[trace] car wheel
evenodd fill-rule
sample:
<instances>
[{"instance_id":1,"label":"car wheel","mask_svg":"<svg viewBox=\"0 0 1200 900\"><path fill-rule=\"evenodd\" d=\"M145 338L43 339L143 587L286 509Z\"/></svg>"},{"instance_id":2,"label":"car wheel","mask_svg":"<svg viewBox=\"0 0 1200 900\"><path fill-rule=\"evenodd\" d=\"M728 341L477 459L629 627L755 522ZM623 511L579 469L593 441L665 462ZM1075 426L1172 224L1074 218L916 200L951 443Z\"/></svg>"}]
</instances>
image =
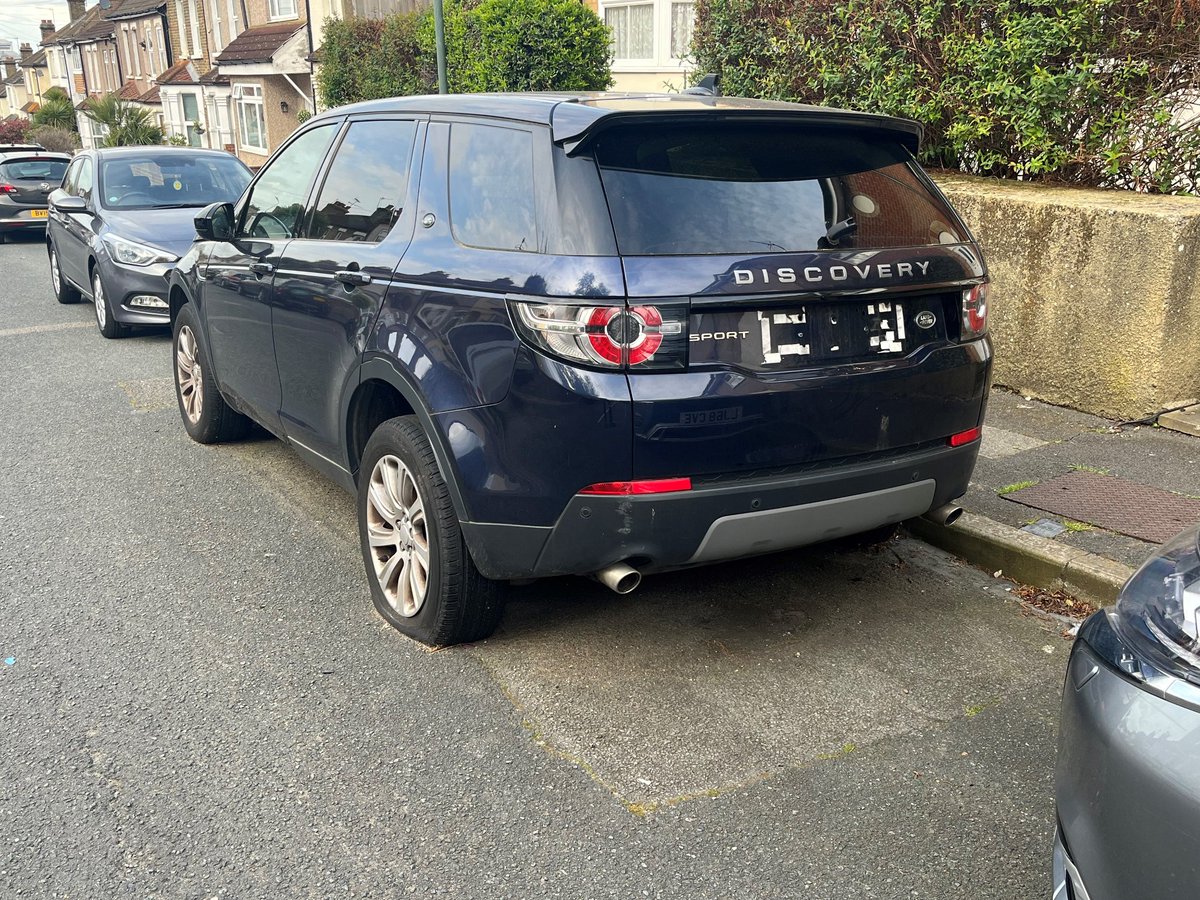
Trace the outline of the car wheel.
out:
<instances>
[{"instance_id":1,"label":"car wheel","mask_svg":"<svg viewBox=\"0 0 1200 900\"><path fill-rule=\"evenodd\" d=\"M430 444L414 415L385 420L372 434L363 453L358 492L358 515L361 545L374 604L380 615L398 630L426 644L441 646L485 638L495 630L503 613L504 585L484 577L476 568L466 546L453 505Z\"/></svg>"},{"instance_id":2,"label":"car wheel","mask_svg":"<svg viewBox=\"0 0 1200 900\"><path fill-rule=\"evenodd\" d=\"M52 285L56 300L61 304L71 304L79 302L81 298L80 292L66 281L62 276L56 247L52 243L49 248L49 260Z\"/></svg>"},{"instance_id":3,"label":"car wheel","mask_svg":"<svg viewBox=\"0 0 1200 900\"><path fill-rule=\"evenodd\" d=\"M97 324L100 332L105 338L113 339L124 337L129 330L115 319L104 287L98 266L92 270L92 284L93 298Z\"/></svg>"},{"instance_id":4,"label":"car wheel","mask_svg":"<svg viewBox=\"0 0 1200 900\"><path fill-rule=\"evenodd\" d=\"M237 439L245 435L250 423L249 419L230 407L221 395L211 374L212 368L192 306L186 303L176 316L173 332L174 379L178 404L185 429L192 439L203 444L218 443Z\"/></svg>"}]
</instances>

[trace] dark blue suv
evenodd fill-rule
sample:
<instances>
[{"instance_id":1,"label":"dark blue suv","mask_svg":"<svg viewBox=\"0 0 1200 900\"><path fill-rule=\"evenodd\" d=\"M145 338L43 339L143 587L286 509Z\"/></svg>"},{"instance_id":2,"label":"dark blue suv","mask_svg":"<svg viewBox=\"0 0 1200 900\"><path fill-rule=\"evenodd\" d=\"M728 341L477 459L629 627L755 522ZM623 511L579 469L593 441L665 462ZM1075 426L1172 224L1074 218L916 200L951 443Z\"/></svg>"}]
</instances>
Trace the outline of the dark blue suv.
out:
<instances>
[{"instance_id":1,"label":"dark blue suv","mask_svg":"<svg viewBox=\"0 0 1200 900\"><path fill-rule=\"evenodd\" d=\"M528 94L413 97L356 104L314 117L275 154L237 203L212 205L195 222L201 239L172 272L170 298L179 405L189 435L205 443L235 438L252 419L288 442L310 463L357 493L362 548L375 605L389 623L424 642L443 644L486 637L501 617L504 582L563 574L591 574L621 593L634 589L642 573L744 557L890 527L942 507L965 492L976 457L990 374L986 269L976 242L914 159L920 128L909 121L814 107L701 96Z\"/></svg>"}]
</instances>

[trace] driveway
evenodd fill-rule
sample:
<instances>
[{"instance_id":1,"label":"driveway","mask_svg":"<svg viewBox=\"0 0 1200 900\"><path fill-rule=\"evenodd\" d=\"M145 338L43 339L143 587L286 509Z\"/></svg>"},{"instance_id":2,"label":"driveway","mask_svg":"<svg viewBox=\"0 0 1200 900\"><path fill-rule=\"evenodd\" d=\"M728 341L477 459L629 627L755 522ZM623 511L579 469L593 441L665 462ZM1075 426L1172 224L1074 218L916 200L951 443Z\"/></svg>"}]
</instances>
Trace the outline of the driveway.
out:
<instances>
[{"instance_id":1,"label":"driveway","mask_svg":"<svg viewBox=\"0 0 1200 900\"><path fill-rule=\"evenodd\" d=\"M911 539L870 552L821 548L646 579L638 593L621 598L584 579L557 579L516 591L499 634L480 644L432 652L395 634L372 610L361 567L352 500L265 434L236 445L200 447L180 427L170 377L169 337L152 331L118 342L99 337L88 305L58 306L51 297L44 247L29 239L0 246L0 774L0 897L64 897L849 898L1029 898L1048 895L1052 775L1058 696L1069 643L1020 608L999 582Z\"/></svg>"}]
</instances>

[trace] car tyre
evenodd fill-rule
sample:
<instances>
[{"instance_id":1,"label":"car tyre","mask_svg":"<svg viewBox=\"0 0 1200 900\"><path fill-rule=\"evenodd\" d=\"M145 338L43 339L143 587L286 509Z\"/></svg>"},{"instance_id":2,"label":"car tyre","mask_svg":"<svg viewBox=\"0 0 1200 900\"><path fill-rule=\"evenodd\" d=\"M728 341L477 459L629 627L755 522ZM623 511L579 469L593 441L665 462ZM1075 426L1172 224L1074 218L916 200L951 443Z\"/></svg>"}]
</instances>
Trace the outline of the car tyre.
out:
<instances>
[{"instance_id":1,"label":"car tyre","mask_svg":"<svg viewBox=\"0 0 1200 900\"><path fill-rule=\"evenodd\" d=\"M362 457L358 490L358 518L361 546L375 609L397 630L428 645L443 646L486 638L497 628L504 610L504 584L485 578L475 566L465 542L446 483L440 473L432 447L415 416L401 416L381 423L369 438Z\"/></svg>"},{"instance_id":2,"label":"car tyre","mask_svg":"<svg viewBox=\"0 0 1200 900\"><path fill-rule=\"evenodd\" d=\"M57 302L61 304L71 304L78 303L81 299L81 293L73 286L67 282L61 273L58 255L56 248L52 242L49 247L49 257L52 285Z\"/></svg>"},{"instance_id":3,"label":"car tyre","mask_svg":"<svg viewBox=\"0 0 1200 900\"><path fill-rule=\"evenodd\" d=\"M122 338L128 334L128 328L116 321L101 276L98 265L92 269L91 277L93 300L98 330L105 338L112 339Z\"/></svg>"},{"instance_id":4,"label":"car tyre","mask_svg":"<svg viewBox=\"0 0 1200 900\"><path fill-rule=\"evenodd\" d=\"M249 428L250 420L229 406L221 395L212 375L212 369L197 318L190 304L185 304L176 315L173 329L172 352L175 387L180 414L186 431L193 440L203 444L221 443L243 437Z\"/></svg>"}]
</instances>

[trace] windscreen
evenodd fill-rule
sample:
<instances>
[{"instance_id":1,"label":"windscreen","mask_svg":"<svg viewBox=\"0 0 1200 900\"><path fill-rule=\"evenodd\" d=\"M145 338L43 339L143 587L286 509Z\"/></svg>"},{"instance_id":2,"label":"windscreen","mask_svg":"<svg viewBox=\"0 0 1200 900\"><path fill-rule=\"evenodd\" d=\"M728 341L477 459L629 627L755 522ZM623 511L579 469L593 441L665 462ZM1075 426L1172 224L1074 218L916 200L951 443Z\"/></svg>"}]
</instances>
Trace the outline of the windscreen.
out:
<instances>
[{"instance_id":1,"label":"windscreen","mask_svg":"<svg viewBox=\"0 0 1200 900\"><path fill-rule=\"evenodd\" d=\"M162 154L148 153L144 155L122 155L103 160L100 166L100 186L105 208L121 209L202 207L215 202L231 202L237 199L251 179L250 171L235 157L213 153L189 155L180 153Z\"/></svg>"},{"instance_id":2,"label":"windscreen","mask_svg":"<svg viewBox=\"0 0 1200 900\"><path fill-rule=\"evenodd\" d=\"M621 126L599 134L593 144L621 255L665 255L752 254L830 249L874 249L960 242L966 238L944 201L924 185L906 148L883 134L771 123L742 124Z\"/></svg>"},{"instance_id":3,"label":"windscreen","mask_svg":"<svg viewBox=\"0 0 1200 900\"><path fill-rule=\"evenodd\" d=\"M4 162L0 162L0 181L32 181L47 182L54 186L60 184L69 162L68 160L30 158L32 159L11 160Z\"/></svg>"}]
</instances>

